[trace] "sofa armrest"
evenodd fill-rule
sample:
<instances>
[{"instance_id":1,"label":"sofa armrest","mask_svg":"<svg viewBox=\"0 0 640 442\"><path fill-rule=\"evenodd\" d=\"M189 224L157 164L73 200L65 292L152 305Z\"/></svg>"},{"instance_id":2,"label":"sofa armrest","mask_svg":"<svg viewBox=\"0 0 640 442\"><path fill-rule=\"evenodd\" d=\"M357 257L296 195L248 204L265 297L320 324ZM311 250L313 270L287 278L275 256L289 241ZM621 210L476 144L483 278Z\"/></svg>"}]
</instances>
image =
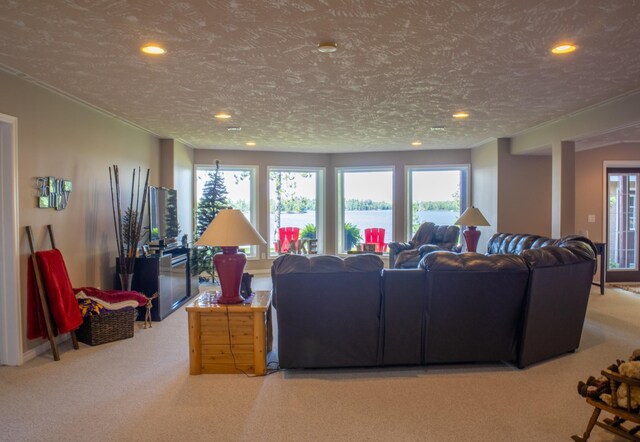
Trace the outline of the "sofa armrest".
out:
<instances>
[{"instance_id":1,"label":"sofa armrest","mask_svg":"<svg viewBox=\"0 0 640 442\"><path fill-rule=\"evenodd\" d=\"M409 242L407 242L409 243L392 241L388 243L388 249L393 251L397 253L401 251L413 249L415 248L415 245Z\"/></svg>"},{"instance_id":2,"label":"sofa armrest","mask_svg":"<svg viewBox=\"0 0 640 442\"><path fill-rule=\"evenodd\" d=\"M421 245L418 249L420 255L422 256L425 254L435 251L440 251L445 250L440 247L434 244L423 244L425 245Z\"/></svg>"}]
</instances>

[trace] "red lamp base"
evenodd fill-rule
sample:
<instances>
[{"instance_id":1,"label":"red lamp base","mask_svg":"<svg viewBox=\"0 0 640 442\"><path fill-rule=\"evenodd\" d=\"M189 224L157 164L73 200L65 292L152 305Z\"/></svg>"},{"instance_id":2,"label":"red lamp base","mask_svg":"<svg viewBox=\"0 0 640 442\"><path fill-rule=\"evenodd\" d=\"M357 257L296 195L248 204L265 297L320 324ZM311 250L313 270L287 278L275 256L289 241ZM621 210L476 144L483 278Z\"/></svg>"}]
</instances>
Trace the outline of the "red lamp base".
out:
<instances>
[{"instance_id":1,"label":"red lamp base","mask_svg":"<svg viewBox=\"0 0 640 442\"><path fill-rule=\"evenodd\" d=\"M467 251L472 252L476 252L477 246L481 232L476 229L476 226L468 226L468 228L462 232L463 234L467 248Z\"/></svg>"},{"instance_id":2,"label":"red lamp base","mask_svg":"<svg viewBox=\"0 0 640 442\"><path fill-rule=\"evenodd\" d=\"M214 255L214 264L220 280L222 295L216 300L220 304L237 304L245 301L240 295L240 291L242 276L247 259L244 253L238 253L238 246L232 247L222 247L222 253L218 253Z\"/></svg>"}]
</instances>

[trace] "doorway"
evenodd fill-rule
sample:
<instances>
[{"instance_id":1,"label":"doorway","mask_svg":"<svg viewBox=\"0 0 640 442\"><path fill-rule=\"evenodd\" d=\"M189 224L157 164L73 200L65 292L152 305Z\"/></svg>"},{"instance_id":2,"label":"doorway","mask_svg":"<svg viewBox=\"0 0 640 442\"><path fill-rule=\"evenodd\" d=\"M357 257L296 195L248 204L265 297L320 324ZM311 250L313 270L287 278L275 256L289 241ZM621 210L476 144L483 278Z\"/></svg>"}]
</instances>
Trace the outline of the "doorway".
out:
<instances>
[{"instance_id":1,"label":"doorway","mask_svg":"<svg viewBox=\"0 0 640 442\"><path fill-rule=\"evenodd\" d=\"M19 272L18 225L18 196L17 177L18 173L17 150L17 118L6 115L0 113L0 251L3 257L0 267L0 365L20 365L22 361L22 355Z\"/></svg>"},{"instance_id":2,"label":"doorway","mask_svg":"<svg viewBox=\"0 0 640 442\"><path fill-rule=\"evenodd\" d=\"M640 243L637 229L638 217L638 194L640 183L640 168L634 167L632 168L607 168L606 193L607 237L607 281L615 282L628 281L640 281L639 255Z\"/></svg>"}]
</instances>

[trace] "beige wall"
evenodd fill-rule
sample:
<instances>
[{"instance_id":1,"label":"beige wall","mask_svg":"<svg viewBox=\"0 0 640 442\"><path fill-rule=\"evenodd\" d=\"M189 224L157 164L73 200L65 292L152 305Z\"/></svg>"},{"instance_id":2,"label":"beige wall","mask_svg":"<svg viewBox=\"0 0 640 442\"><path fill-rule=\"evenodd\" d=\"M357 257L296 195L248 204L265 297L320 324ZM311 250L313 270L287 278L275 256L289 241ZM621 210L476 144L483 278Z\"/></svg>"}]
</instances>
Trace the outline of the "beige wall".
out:
<instances>
[{"instance_id":1,"label":"beige wall","mask_svg":"<svg viewBox=\"0 0 640 442\"><path fill-rule=\"evenodd\" d=\"M497 141L493 141L482 146L475 148L471 151L472 163L472 175L471 179L472 187L472 194L471 205L477 207L489 222L490 226L486 227L477 227L482 232L477 247L477 251L481 253L486 250L488 240L495 233L497 228L498 200L498 145Z\"/></svg>"},{"instance_id":2,"label":"beige wall","mask_svg":"<svg viewBox=\"0 0 640 442\"><path fill-rule=\"evenodd\" d=\"M194 169L193 165L194 161L194 149L176 140L170 139L160 139L160 169L159 186L178 190L177 195L178 208L177 209L178 220L180 232L176 240L180 241L183 234L188 234L188 241L191 241L193 237L193 197Z\"/></svg>"},{"instance_id":3,"label":"beige wall","mask_svg":"<svg viewBox=\"0 0 640 442\"><path fill-rule=\"evenodd\" d=\"M178 190L178 219L180 226L181 233L178 239L180 242L180 237L184 234L188 234L188 240L191 241L193 237L193 221L194 217L193 212L193 195L194 169L193 165L194 161L194 149L177 141L174 144L174 163L173 167L174 173L174 182L173 186Z\"/></svg>"},{"instance_id":4,"label":"beige wall","mask_svg":"<svg viewBox=\"0 0 640 442\"><path fill-rule=\"evenodd\" d=\"M268 238L269 209L268 204L268 179L267 166L318 167L325 169L326 200L325 217L325 236L324 253L334 254L336 249L336 229L335 168L340 167L373 166L391 166L395 169L394 182L394 230L392 237L401 240L406 238L404 219L406 197L404 170L406 165L440 165L449 164L468 165L471 161L471 150L433 151L412 151L387 153L327 154L282 153L264 152L194 150L194 161L196 165L212 165L217 158L224 165L250 165L259 166L258 179L258 230L264 238ZM253 260L248 263L248 270L269 269L272 261L268 260ZM262 253L268 254L268 246L262 246L258 256Z\"/></svg>"},{"instance_id":5,"label":"beige wall","mask_svg":"<svg viewBox=\"0 0 640 442\"><path fill-rule=\"evenodd\" d=\"M605 237L604 231L606 222L604 210L604 177L603 166L605 161L631 161L640 162L640 143L625 143L616 145L576 152L575 159L576 198L575 209L575 228L577 232L587 230L591 240L599 242L604 241ZM595 215L595 223L588 223L588 215Z\"/></svg>"},{"instance_id":6,"label":"beige wall","mask_svg":"<svg viewBox=\"0 0 640 442\"><path fill-rule=\"evenodd\" d=\"M8 74L0 72L0 112L18 118L18 194L21 255L20 260L22 308L22 317L26 318L26 265L30 248L23 228L28 225L33 227L37 249L51 248L44 226L52 223L58 248L64 255L71 281L75 287L90 285L106 288L112 288L112 276L115 265L115 238L112 217L108 167L114 164L119 165L123 179L130 180L133 167L151 168L151 182L158 182L158 141L156 137L78 103ZM34 177L51 176L72 180L73 188L68 207L61 211L37 208ZM28 341L24 338L23 345L24 350L37 346L42 341ZM23 318L23 329L26 322Z\"/></svg>"},{"instance_id":7,"label":"beige wall","mask_svg":"<svg viewBox=\"0 0 640 442\"><path fill-rule=\"evenodd\" d=\"M551 156L543 156L511 155L506 146L501 146L499 159L497 232L526 233L551 236Z\"/></svg>"},{"instance_id":8,"label":"beige wall","mask_svg":"<svg viewBox=\"0 0 640 442\"><path fill-rule=\"evenodd\" d=\"M491 236L496 232L517 233L529 233L549 236L551 227L551 156L528 156L511 154L511 144L509 139L502 138L472 149L472 205L480 209L491 225L487 227L479 227L482 233L477 248L478 252L484 252Z\"/></svg>"}]
</instances>

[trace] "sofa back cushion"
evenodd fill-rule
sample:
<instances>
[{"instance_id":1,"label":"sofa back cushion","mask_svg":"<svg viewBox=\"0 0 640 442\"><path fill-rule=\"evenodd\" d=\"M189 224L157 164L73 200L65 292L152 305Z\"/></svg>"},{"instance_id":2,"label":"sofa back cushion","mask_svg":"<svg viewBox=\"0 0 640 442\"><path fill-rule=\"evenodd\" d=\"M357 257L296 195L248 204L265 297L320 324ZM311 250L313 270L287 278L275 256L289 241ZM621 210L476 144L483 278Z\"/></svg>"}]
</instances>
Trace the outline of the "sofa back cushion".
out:
<instances>
[{"instance_id":1,"label":"sofa back cushion","mask_svg":"<svg viewBox=\"0 0 640 442\"><path fill-rule=\"evenodd\" d=\"M429 242L438 246L443 250L451 251L457 244L459 236L460 230L459 226L455 225L435 225L434 230L433 239Z\"/></svg>"},{"instance_id":2,"label":"sofa back cushion","mask_svg":"<svg viewBox=\"0 0 640 442\"><path fill-rule=\"evenodd\" d=\"M525 250L542 247L555 244L556 240L542 236L537 235L525 234L495 233L490 239L488 243L487 252L489 254L518 254Z\"/></svg>"},{"instance_id":3,"label":"sofa back cushion","mask_svg":"<svg viewBox=\"0 0 640 442\"><path fill-rule=\"evenodd\" d=\"M588 239L577 236L569 236L556 240L555 245L522 251L521 255L527 262L531 270L523 327L518 365L522 367L577 349L579 345L588 303L596 260L596 253L592 243Z\"/></svg>"},{"instance_id":4,"label":"sofa back cushion","mask_svg":"<svg viewBox=\"0 0 640 442\"><path fill-rule=\"evenodd\" d=\"M426 272L420 268L411 269L383 269L383 317L384 335L382 361L382 365L417 365L423 363L424 334L425 316L425 288Z\"/></svg>"},{"instance_id":5,"label":"sofa back cushion","mask_svg":"<svg viewBox=\"0 0 640 442\"><path fill-rule=\"evenodd\" d=\"M320 256L282 255L273 262L272 269L274 306L277 310L279 360L281 368L373 366L379 364L381 298L381 272L384 263L377 255L355 255L343 259L333 256Z\"/></svg>"},{"instance_id":6,"label":"sofa back cushion","mask_svg":"<svg viewBox=\"0 0 640 442\"><path fill-rule=\"evenodd\" d=\"M425 363L442 363L482 361L516 360L519 332L529 272L525 259L516 255L485 255L474 253L433 252L425 256L419 265L426 270L426 292L424 349Z\"/></svg>"}]
</instances>

